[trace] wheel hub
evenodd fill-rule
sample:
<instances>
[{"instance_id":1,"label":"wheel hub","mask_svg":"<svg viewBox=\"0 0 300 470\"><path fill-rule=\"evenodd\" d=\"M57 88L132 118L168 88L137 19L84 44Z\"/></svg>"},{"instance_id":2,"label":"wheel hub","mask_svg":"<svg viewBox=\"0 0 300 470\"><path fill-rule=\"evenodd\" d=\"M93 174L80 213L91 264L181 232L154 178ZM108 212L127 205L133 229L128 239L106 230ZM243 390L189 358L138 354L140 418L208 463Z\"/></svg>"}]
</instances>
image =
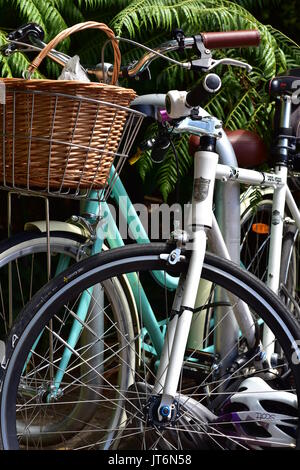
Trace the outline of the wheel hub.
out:
<instances>
[{"instance_id":1,"label":"wheel hub","mask_svg":"<svg viewBox=\"0 0 300 470\"><path fill-rule=\"evenodd\" d=\"M158 414L161 401L161 396L151 395L153 386L140 382L131 385L127 391L126 410L131 417L128 429L123 431L121 442L122 449L134 448L137 449L139 445L145 445L145 440L148 449L156 449L171 450L178 445L179 438L183 449L209 449L214 447L214 443L208 436L207 425L218 417L213 414L204 406L192 398L182 394L174 400L171 409L171 418L162 417L161 421ZM134 433L130 430L135 429L140 428L140 438L136 432L134 438L130 437ZM137 410L137 402L140 411Z\"/></svg>"},{"instance_id":2,"label":"wheel hub","mask_svg":"<svg viewBox=\"0 0 300 470\"><path fill-rule=\"evenodd\" d=\"M174 427L180 416L180 406L177 400L174 400L171 407L167 406L163 407L159 410L161 399L161 395L152 395L145 406L143 410L147 424L155 427L160 430L173 425Z\"/></svg>"}]
</instances>

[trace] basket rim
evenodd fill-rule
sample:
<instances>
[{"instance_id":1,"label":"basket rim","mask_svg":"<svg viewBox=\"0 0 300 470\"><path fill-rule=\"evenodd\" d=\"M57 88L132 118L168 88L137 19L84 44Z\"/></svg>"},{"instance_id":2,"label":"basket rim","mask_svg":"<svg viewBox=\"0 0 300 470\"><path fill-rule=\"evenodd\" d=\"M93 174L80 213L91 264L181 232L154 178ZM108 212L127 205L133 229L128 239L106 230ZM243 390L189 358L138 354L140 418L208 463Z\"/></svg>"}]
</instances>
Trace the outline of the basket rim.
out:
<instances>
[{"instance_id":1,"label":"basket rim","mask_svg":"<svg viewBox=\"0 0 300 470\"><path fill-rule=\"evenodd\" d=\"M103 188L98 189L94 188L82 188L76 189L74 193L72 193L70 188L64 192L60 192L60 190L56 190L48 191L48 189L41 189L37 190L14 186L14 187L0 183L0 189L12 194L17 194L22 196L31 197L36 197L47 198L52 197L57 198L78 200L87 199L93 201L104 201L108 198L111 191L110 184L106 183ZM90 195L92 192L97 193L99 198L90 198Z\"/></svg>"},{"instance_id":2,"label":"basket rim","mask_svg":"<svg viewBox=\"0 0 300 470\"><path fill-rule=\"evenodd\" d=\"M87 88L104 88L111 89L117 91L130 93L136 95L135 89L130 88L126 88L118 85L114 85L100 82L91 82L93 81L88 82L77 80L62 80L42 78L36 78L26 79L19 77L0 77L0 82L6 82L10 83L17 82L25 86L31 84L31 85L38 84L55 84L59 86L62 85L77 85L84 86Z\"/></svg>"},{"instance_id":3,"label":"basket rim","mask_svg":"<svg viewBox=\"0 0 300 470\"><path fill-rule=\"evenodd\" d=\"M73 95L62 93L51 92L42 90L27 90L11 89L8 91L13 93L28 94L33 94L49 96L56 97L61 97L78 101L83 101L91 103L96 104L112 107L131 113L144 118L147 116L146 114L133 108L120 105L117 103L112 103L108 101L99 100L80 95ZM1 103L1 105L5 106L5 103Z\"/></svg>"}]
</instances>

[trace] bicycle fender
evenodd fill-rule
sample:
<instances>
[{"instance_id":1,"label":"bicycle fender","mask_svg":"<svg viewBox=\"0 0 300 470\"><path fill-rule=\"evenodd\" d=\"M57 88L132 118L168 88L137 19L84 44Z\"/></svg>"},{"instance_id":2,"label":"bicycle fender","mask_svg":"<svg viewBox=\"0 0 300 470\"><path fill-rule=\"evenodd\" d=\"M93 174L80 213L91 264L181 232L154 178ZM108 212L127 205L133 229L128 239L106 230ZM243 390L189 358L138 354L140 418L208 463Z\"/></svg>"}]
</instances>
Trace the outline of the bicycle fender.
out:
<instances>
[{"instance_id":1,"label":"bicycle fender","mask_svg":"<svg viewBox=\"0 0 300 470\"><path fill-rule=\"evenodd\" d=\"M90 235L84 227L80 227L74 224L68 222L58 221L52 220L54 221L50 221L50 231L63 231L78 234L88 238ZM37 230L43 233L47 231L47 226L45 220L36 221L30 222L25 223L24 228L25 231L33 231Z\"/></svg>"}]
</instances>

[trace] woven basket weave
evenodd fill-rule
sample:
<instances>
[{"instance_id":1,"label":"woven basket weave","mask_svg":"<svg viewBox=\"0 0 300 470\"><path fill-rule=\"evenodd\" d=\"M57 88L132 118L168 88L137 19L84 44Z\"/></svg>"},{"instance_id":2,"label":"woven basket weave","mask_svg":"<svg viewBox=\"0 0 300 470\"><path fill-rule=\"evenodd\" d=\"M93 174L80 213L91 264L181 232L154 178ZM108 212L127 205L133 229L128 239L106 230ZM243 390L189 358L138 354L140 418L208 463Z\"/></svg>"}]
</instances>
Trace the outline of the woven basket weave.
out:
<instances>
[{"instance_id":1,"label":"woven basket weave","mask_svg":"<svg viewBox=\"0 0 300 470\"><path fill-rule=\"evenodd\" d=\"M122 135L124 125L130 111L127 107L135 96L135 91L111 85L73 81L41 80L33 79L29 80L5 78L0 80L1 111L0 120L0 133L2 140L0 144L0 181L6 186L48 191L52 188L63 190L70 188L80 189L90 187L103 188L106 184L110 169ZM56 36L31 64L29 71L33 71L56 44L74 32L89 28L97 28L105 31L110 38L114 40L114 33L104 24L93 22L85 22L67 29ZM113 81L116 82L120 69L120 53L117 41L112 40L115 55Z\"/></svg>"}]
</instances>

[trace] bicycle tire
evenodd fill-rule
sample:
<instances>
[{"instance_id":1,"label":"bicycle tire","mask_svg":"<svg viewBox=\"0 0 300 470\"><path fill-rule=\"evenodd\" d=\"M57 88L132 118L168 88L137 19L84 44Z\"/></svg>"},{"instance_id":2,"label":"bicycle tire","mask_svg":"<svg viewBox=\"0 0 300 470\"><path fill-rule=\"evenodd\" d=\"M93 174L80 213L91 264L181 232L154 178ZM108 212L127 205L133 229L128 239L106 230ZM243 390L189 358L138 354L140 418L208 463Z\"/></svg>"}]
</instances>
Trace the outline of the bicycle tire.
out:
<instances>
[{"instance_id":1,"label":"bicycle tire","mask_svg":"<svg viewBox=\"0 0 300 470\"><path fill-rule=\"evenodd\" d=\"M47 269L46 264L48 241L46 233L35 232L29 231L30 232L19 233L0 243L0 272L2 299L4 290L3 286L6 276L4 272L9 263L15 263L18 274L18 279L17 283L22 290L22 296L25 296L24 284L20 285L23 280L27 280L27 274L26 267L32 264L31 258L35 257L35 262L38 254L42 256L38 259L39 269L44 271L45 276L38 280L39 289L47 281L46 276ZM86 238L80 235L69 232L57 231L50 232L50 250L52 259L58 255L65 255L73 261L79 257L88 256L81 251L86 242ZM133 335L133 328L130 308L127 299L126 287L115 279L114 292L117 292L118 304L117 308L124 317L124 322L129 332ZM92 417L93 413L93 406L80 405L73 410L73 416L80 420L81 416ZM14 301L17 296L17 302L14 306L14 313L16 318L18 312L19 298L16 294L16 289L14 289ZM47 438L48 444L54 444L57 440L55 434L49 434ZM23 302L23 306L32 297L28 295ZM5 318L4 311L0 317ZM87 401L87 393L83 398ZM68 430L71 432L70 425ZM110 289L108 285L105 288ZM4 302L1 303L3 308ZM51 272L55 272L54 268ZM74 422L70 421L71 425Z\"/></svg>"},{"instance_id":2,"label":"bicycle tire","mask_svg":"<svg viewBox=\"0 0 300 470\"><path fill-rule=\"evenodd\" d=\"M1 438L4 449L20 449L16 426L16 403L24 364L35 340L51 319L55 320L55 315L59 315L59 309L82 292L94 285L130 272L141 272L155 270L166 270L177 275L186 272L188 255L174 266L168 266L165 255L171 252L173 246L162 244L148 244L144 246L133 246L112 250L86 259L48 283L31 301L25 308L13 328L7 344L5 366L1 380ZM276 368L277 372L272 374L271 369L252 372L250 376L257 379L262 376L271 383L275 381L278 387L284 379L284 388L288 383L291 388L288 394L299 401L300 380L299 362L294 355L300 340L299 328L282 302L264 285L252 275L226 260L207 254L203 268L203 278L220 286L247 303L268 325L274 333L285 356ZM129 422L133 423L133 429L138 429L142 436L141 445L145 446L145 430L139 430L142 425L148 426L151 432L147 434L150 440L149 446L153 446L153 439L163 433L164 437L163 441L155 444L156 448L173 449L175 445L182 449L202 448L203 442L201 435L208 433L199 430L195 411L200 404L193 396L189 397L189 403L193 403L194 416L191 420L185 421L186 407L181 417L172 424L172 430L167 428L160 431L145 419L145 393L147 397L148 385L135 383L133 388L119 391L112 385L112 389L120 398L121 403L125 402L124 416L129 416L128 420L124 418L114 430L107 447L124 446L127 442L137 448L136 441L132 444ZM213 423L213 430L217 433L217 437L229 442L230 446L241 447L240 438L223 432L220 437L218 431L225 423L221 420ZM298 431L299 407L296 406L290 421L296 421L293 426L294 438L290 437L289 448L298 445ZM253 448L253 441L258 446L270 446L275 444L260 436L254 438L253 428L251 438L247 437L242 442ZM236 379L235 372L221 382L231 383L230 400L233 394L232 387ZM94 448L101 448L101 443L97 437L91 444L77 447ZM118 407L117 398L106 398L106 406ZM270 423L260 419L258 424L260 428L269 429ZM139 411L144 418L137 418L136 404L141 400ZM257 352L246 364L246 369L251 369L248 362L257 359ZM214 410L210 410L201 415L201 420L208 416ZM240 367L237 370L238 377L247 371ZM188 365L188 379L195 366ZM203 399L208 407L210 400L206 393ZM275 425L280 415L274 412ZM245 346L244 340L240 339L239 344ZM98 426L103 430L103 419ZM26 436L21 446L26 446ZM285 370L285 376L278 375ZM148 375L150 370L144 366ZM197 381L200 373L196 371ZM196 389L199 395L199 383ZM277 440L275 445L282 445ZM184 369L181 376L185 378ZM285 389L277 392L285 393ZM212 396L216 394L214 388ZM178 422L179 429L175 429Z\"/></svg>"}]
</instances>

